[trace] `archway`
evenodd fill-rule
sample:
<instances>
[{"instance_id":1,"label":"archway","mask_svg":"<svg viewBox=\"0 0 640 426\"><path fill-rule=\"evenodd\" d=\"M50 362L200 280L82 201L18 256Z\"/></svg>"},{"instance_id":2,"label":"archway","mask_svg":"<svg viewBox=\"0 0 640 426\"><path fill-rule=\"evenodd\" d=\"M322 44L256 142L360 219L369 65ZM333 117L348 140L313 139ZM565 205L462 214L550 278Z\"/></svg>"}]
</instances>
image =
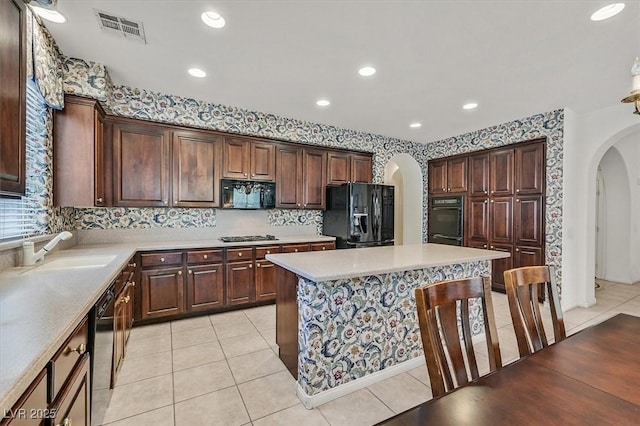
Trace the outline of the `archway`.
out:
<instances>
[{"instance_id":1,"label":"archway","mask_svg":"<svg viewBox=\"0 0 640 426\"><path fill-rule=\"evenodd\" d=\"M395 186L395 234L396 244L423 243L422 228L423 206L423 178L421 169L417 161L409 155L402 153L392 157L385 166L384 183Z\"/></svg>"}]
</instances>

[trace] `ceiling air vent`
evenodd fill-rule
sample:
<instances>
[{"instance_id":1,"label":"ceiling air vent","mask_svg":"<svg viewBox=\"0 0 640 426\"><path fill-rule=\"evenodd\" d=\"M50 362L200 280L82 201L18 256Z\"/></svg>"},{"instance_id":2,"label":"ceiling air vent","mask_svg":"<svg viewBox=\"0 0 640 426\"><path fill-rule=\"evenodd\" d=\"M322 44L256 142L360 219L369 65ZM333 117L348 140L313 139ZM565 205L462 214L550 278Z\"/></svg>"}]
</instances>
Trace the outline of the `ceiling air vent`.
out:
<instances>
[{"instance_id":1,"label":"ceiling air vent","mask_svg":"<svg viewBox=\"0 0 640 426\"><path fill-rule=\"evenodd\" d=\"M117 34L131 40L136 40L146 44L146 41L142 22L116 16L112 14L94 9L94 12L101 29L105 32L113 34Z\"/></svg>"}]
</instances>

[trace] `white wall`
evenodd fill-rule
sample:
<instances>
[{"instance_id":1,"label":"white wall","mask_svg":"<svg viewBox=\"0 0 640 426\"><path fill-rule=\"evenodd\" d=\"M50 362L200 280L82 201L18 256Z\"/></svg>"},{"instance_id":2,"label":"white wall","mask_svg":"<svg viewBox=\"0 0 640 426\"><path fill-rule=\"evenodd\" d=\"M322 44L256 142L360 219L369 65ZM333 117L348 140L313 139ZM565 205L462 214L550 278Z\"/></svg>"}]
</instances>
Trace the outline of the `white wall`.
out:
<instances>
[{"instance_id":1,"label":"white wall","mask_svg":"<svg viewBox=\"0 0 640 426\"><path fill-rule=\"evenodd\" d=\"M606 200L604 220L603 248L605 252L603 256L604 262L604 273L602 277L606 280L627 283L631 283L630 260L630 250L631 244L630 231L631 227L630 216L630 192L629 177L623 157L618 149L614 145L605 153L599 165L602 175Z\"/></svg>"},{"instance_id":2,"label":"white wall","mask_svg":"<svg viewBox=\"0 0 640 426\"><path fill-rule=\"evenodd\" d=\"M422 229L423 190L423 178L421 169L418 163L414 158L407 154L402 153L392 157L385 166L385 173L384 182L392 185L396 182L401 182L402 192L399 197L396 194L396 200L403 200L402 213L402 220L396 223L402 224L402 244L423 243ZM399 172L402 176L396 176ZM396 228L396 232L400 231Z\"/></svg>"},{"instance_id":3,"label":"white wall","mask_svg":"<svg viewBox=\"0 0 640 426\"><path fill-rule=\"evenodd\" d=\"M579 115L572 111L565 109L565 122L563 170L564 185L563 204L563 259L562 263L563 291L562 303L565 310L577 306L589 306L595 303L594 277L595 273L595 222L596 200L596 179L597 167L605 152L615 143L627 137L635 138L636 142L640 137L640 118L632 113L631 107L625 103L617 106Z\"/></svg>"}]
</instances>

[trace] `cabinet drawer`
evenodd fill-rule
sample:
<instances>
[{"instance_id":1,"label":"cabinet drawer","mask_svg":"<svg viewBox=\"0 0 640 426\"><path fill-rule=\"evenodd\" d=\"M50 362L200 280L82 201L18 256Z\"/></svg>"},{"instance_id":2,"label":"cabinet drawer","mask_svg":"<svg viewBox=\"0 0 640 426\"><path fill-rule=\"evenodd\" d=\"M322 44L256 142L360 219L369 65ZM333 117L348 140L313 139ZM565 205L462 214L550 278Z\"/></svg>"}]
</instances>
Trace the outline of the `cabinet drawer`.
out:
<instances>
[{"instance_id":1,"label":"cabinet drawer","mask_svg":"<svg viewBox=\"0 0 640 426\"><path fill-rule=\"evenodd\" d=\"M311 251L317 251L334 250L335 248L335 242L327 242L323 243L312 243L311 246Z\"/></svg>"},{"instance_id":2,"label":"cabinet drawer","mask_svg":"<svg viewBox=\"0 0 640 426\"><path fill-rule=\"evenodd\" d=\"M264 259L267 254L274 254L282 252L280 246L266 246L264 247L256 247L256 259Z\"/></svg>"},{"instance_id":3,"label":"cabinet drawer","mask_svg":"<svg viewBox=\"0 0 640 426\"><path fill-rule=\"evenodd\" d=\"M161 253L143 253L141 256L141 266L143 267L156 266L171 265L182 264L182 252L163 252Z\"/></svg>"},{"instance_id":4,"label":"cabinet drawer","mask_svg":"<svg viewBox=\"0 0 640 426\"><path fill-rule=\"evenodd\" d=\"M310 244L306 243L304 244L293 244L283 245L282 248L282 252L285 253L305 252L310 250Z\"/></svg>"},{"instance_id":5,"label":"cabinet drawer","mask_svg":"<svg viewBox=\"0 0 640 426\"><path fill-rule=\"evenodd\" d=\"M229 262L247 260L253 260L253 250L252 246L247 248L227 249L227 261Z\"/></svg>"},{"instance_id":6,"label":"cabinet drawer","mask_svg":"<svg viewBox=\"0 0 640 426\"><path fill-rule=\"evenodd\" d=\"M62 388L79 359L86 353L88 342L88 323L86 317L81 324L77 327L53 358L50 364L51 367L49 376L50 384L51 400L55 399L58 393Z\"/></svg>"},{"instance_id":7,"label":"cabinet drawer","mask_svg":"<svg viewBox=\"0 0 640 426\"><path fill-rule=\"evenodd\" d=\"M6 409L0 421L0 425L5 426L11 424L11 426L34 426L43 424L43 419L47 418L52 414L47 405L47 393L46 370L45 368L32 383L27 391L26 390L11 410Z\"/></svg>"},{"instance_id":8,"label":"cabinet drawer","mask_svg":"<svg viewBox=\"0 0 640 426\"><path fill-rule=\"evenodd\" d=\"M187 264L200 263L208 263L223 262L223 250L209 250L187 251Z\"/></svg>"}]
</instances>

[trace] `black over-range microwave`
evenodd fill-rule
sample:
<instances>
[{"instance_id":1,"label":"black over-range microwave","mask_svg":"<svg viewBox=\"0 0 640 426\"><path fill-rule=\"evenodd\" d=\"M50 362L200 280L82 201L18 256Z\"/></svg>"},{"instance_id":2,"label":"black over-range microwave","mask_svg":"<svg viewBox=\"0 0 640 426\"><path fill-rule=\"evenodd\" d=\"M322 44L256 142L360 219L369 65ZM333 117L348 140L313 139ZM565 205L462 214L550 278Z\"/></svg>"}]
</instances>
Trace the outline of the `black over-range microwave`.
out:
<instances>
[{"instance_id":1,"label":"black over-range microwave","mask_svg":"<svg viewBox=\"0 0 640 426\"><path fill-rule=\"evenodd\" d=\"M271 182L248 181L221 179L222 208L229 209L270 209L275 208L275 183Z\"/></svg>"}]
</instances>

